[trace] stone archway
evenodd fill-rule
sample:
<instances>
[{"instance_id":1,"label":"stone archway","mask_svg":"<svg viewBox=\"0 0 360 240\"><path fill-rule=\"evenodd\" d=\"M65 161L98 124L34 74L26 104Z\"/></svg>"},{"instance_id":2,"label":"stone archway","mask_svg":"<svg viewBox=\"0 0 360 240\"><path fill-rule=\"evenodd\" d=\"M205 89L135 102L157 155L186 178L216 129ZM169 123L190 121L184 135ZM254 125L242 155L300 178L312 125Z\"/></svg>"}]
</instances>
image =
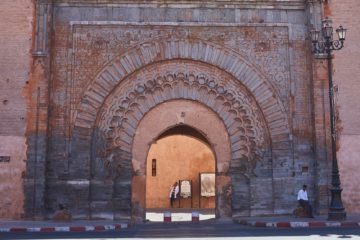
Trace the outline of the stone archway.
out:
<instances>
[{"instance_id":1,"label":"stone archway","mask_svg":"<svg viewBox=\"0 0 360 240\"><path fill-rule=\"evenodd\" d=\"M142 169L133 179L132 192L132 201L138 207L139 215L134 217L142 219L145 209L145 188L146 176L145 172L147 155L153 141L155 141L159 134L174 126L185 124L196 130L206 136L208 142L210 143L216 159L217 205L216 207L218 216L231 216L231 197L226 196L223 189L228 189L231 183L231 179L227 175L231 157L230 140L225 127L222 121L217 114L207 107L200 103L190 100L179 99L166 102L158 105L151 110L143 117L138 126L134 138L132 153L132 161L135 169Z\"/></svg>"},{"instance_id":2,"label":"stone archway","mask_svg":"<svg viewBox=\"0 0 360 240\"><path fill-rule=\"evenodd\" d=\"M162 103L177 99L185 99L198 102L213 110L222 121L231 140L232 158L232 166L236 168L242 165L244 175L252 175L256 164L256 160L260 157L262 150L269 148L270 140L267 125L256 101L247 89L229 75L205 64L188 61L172 61L152 65L131 76L114 90L108 98L98 116L96 124L105 138L107 150L120 147L125 156L130 157L137 126L143 117L153 108ZM138 166L134 164L134 172L143 174L145 169L143 164ZM108 162L112 156L108 151L106 155ZM229 162L225 170L231 167Z\"/></svg>"},{"instance_id":3,"label":"stone archway","mask_svg":"<svg viewBox=\"0 0 360 240\"><path fill-rule=\"evenodd\" d=\"M193 101L181 100L175 100L164 104L159 105L146 115L139 126L139 133L135 139L142 139L145 130L145 135L149 134L147 130L151 124L152 120L159 121L158 117L159 113L166 111L168 118L160 120L163 127L174 121L177 125L168 128L153 140L148 149L146 172L146 219L152 221L157 221L156 213L161 209L175 208L176 211L186 213L191 208L212 218L215 217L216 201L216 192L214 197L200 197L200 173L212 173L216 174L216 162L215 153L212 147L217 143L210 143L209 140L216 140L221 144L217 151L228 151L219 154L230 155L229 142L224 136L217 139L212 136L211 131L209 136L205 133L187 124L195 125L194 119L200 120L205 117L209 119L203 122L202 130L210 130L206 125L210 123L212 127L219 127L218 131L221 135L225 129L220 119L209 109ZM172 207L169 201L169 188L174 182L181 180L191 180L191 198L177 199ZM178 115L181 110L181 119L173 118L174 114ZM219 213L224 211L224 206L217 207ZM139 152L140 144L134 148L134 152ZM216 191L217 187L213 184L213 190Z\"/></svg>"},{"instance_id":4,"label":"stone archway","mask_svg":"<svg viewBox=\"0 0 360 240\"><path fill-rule=\"evenodd\" d=\"M276 131L270 131L272 138L284 134L289 134L289 122L282 102L277 92L265 75L260 70L255 67L243 56L231 49L198 39L193 39L189 41L185 39L167 40L158 39L157 41L143 43L129 50L125 53L120 55L107 64L97 75L84 92L83 97L75 113L74 126L85 127L91 127L94 123L98 111L107 97L117 86L122 81L132 74L150 64L179 59L192 60L198 63L205 63L230 75L244 86L253 96L263 113L270 128L272 128Z\"/></svg>"},{"instance_id":5,"label":"stone archway","mask_svg":"<svg viewBox=\"0 0 360 240\"><path fill-rule=\"evenodd\" d=\"M281 165L285 158L291 157L291 141L289 122L282 103L276 92L263 74L246 61L246 59L231 50L208 43L195 40L191 42L179 40L174 43L162 42L143 44L116 58L103 69L85 91L78 109L73 114L74 120L73 138L81 141L74 141L74 148L81 149L94 146L89 155L85 152L80 155L82 163L90 158L92 173L90 188L98 189L106 185L102 190L101 200L90 192L89 198L101 203L104 210L114 213L114 218L119 218L123 215L142 216L138 211L130 214L130 210L141 211L141 206L135 206L137 201L131 201L133 194L131 186L136 184L136 179L131 180L133 175L140 176L144 173L142 165L133 164L132 148L138 124L147 113L158 105L169 101L182 99L195 101L211 109L215 112L224 124L230 140L231 155L225 172L218 173L233 180L227 190L232 199L230 214L237 215L273 214L275 210L272 194L274 190L272 184L274 168L278 178L285 174ZM104 201L104 195L111 196L112 202ZM96 216L97 212L98 206L91 214ZM267 194L263 197L264 189ZM116 209L120 209L118 215Z\"/></svg>"},{"instance_id":6,"label":"stone archway","mask_svg":"<svg viewBox=\"0 0 360 240\"><path fill-rule=\"evenodd\" d=\"M264 116L252 94L240 83L230 75L218 69L203 63L180 60L153 64L130 76L118 85L107 98L97 116L96 130L93 135L94 141L93 145L95 150L93 160L93 183L106 185L106 181L101 179L112 178L114 182L108 184L109 192L112 196L115 219L127 214L132 210L131 216L141 220L144 215L144 194L138 194L145 191L140 187L144 185L146 156L139 157L136 155L145 151L132 150L137 146L136 139L138 126L146 116L158 106L167 104L171 101L187 100L200 104L210 109L224 125L224 130L217 135L227 134L230 150L224 159L217 158L217 170L219 187L218 202L218 216L231 216L234 210L246 215L250 210L250 195L249 180L259 173L267 177L266 183L271 184L269 173L271 168L268 161L271 155L269 132ZM246 181L231 181L231 179L237 179L239 175L243 175ZM198 119L197 124L202 124L204 120ZM239 201L231 202L232 198L239 199ZM181 113L177 113L177 118L181 118ZM144 145L148 146L149 141L147 141ZM214 149L220 146L215 144ZM203 131L207 133L214 130ZM249 191L244 193L244 188ZM267 201L272 201L269 196Z\"/></svg>"}]
</instances>

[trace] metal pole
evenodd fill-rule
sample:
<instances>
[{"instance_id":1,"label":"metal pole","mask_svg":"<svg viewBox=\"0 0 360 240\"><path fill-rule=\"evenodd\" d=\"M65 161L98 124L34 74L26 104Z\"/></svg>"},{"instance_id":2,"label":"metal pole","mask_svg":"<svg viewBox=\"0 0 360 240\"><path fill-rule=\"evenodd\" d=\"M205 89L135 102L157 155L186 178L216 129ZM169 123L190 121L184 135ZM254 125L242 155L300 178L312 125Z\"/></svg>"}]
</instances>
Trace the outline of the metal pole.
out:
<instances>
[{"instance_id":1,"label":"metal pole","mask_svg":"<svg viewBox=\"0 0 360 240\"><path fill-rule=\"evenodd\" d=\"M328 214L328 220L346 220L346 213L342 203L341 194L342 190L340 186L340 178L337 159L336 144L336 122L335 113L334 94L334 90L332 76L332 65L331 44L329 36L326 39L326 46L328 65L329 94L330 108L331 141L332 153L332 175L331 182L332 186L330 190L331 192L331 201Z\"/></svg>"}]
</instances>

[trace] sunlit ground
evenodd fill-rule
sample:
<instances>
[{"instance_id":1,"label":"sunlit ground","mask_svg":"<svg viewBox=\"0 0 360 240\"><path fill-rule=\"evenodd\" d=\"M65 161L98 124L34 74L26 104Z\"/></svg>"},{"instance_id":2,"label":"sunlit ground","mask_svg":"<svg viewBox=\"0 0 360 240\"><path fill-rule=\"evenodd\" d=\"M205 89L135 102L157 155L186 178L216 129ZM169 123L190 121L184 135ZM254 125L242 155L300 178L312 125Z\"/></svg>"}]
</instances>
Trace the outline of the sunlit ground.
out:
<instances>
[{"instance_id":1,"label":"sunlit ground","mask_svg":"<svg viewBox=\"0 0 360 240\"><path fill-rule=\"evenodd\" d=\"M178 222L191 221L192 219L192 213L171 213L172 218L172 222ZM148 221L155 222L163 222L164 220L164 213L152 212L146 212L146 218ZM215 214L204 214L200 213L199 216L199 220L202 221L204 220L215 219Z\"/></svg>"}]
</instances>

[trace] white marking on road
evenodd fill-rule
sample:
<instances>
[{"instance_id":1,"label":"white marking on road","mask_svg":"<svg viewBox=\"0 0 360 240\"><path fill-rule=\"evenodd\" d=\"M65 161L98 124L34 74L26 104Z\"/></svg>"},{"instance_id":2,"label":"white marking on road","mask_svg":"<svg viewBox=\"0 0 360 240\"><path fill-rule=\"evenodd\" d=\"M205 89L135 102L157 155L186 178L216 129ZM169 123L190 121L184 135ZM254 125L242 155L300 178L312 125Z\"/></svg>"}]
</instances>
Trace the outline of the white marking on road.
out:
<instances>
[{"instance_id":1,"label":"white marking on road","mask_svg":"<svg viewBox=\"0 0 360 240\"><path fill-rule=\"evenodd\" d=\"M309 223L307 222L290 222L291 227L295 228L302 227L309 227Z\"/></svg>"},{"instance_id":2,"label":"white marking on road","mask_svg":"<svg viewBox=\"0 0 360 240\"><path fill-rule=\"evenodd\" d=\"M35 228L27 228L27 231L30 232L40 232L41 230L41 228L37 227L39 228L33 227Z\"/></svg>"},{"instance_id":3,"label":"white marking on road","mask_svg":"<svg viewBox=\"0 0 360 240\"><path fill-rule=\"evenodd\" d=\"M69 232L70 231L70 227L55 227L55 231L58 232L58 231L63 232Z\"/></svg>"}]
</instances>

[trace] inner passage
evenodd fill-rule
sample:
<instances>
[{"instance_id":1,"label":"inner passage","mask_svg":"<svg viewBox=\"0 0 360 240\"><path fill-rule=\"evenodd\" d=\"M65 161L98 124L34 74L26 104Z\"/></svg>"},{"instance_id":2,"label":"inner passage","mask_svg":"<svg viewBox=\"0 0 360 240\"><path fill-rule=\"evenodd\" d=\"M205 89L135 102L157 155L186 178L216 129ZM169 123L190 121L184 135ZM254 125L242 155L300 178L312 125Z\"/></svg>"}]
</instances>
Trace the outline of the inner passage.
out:
<instances>
[{"instance_id":1,"label":"inner passage","mask_svg":"<svg viewBox=\"0 0 360 240\"><path fill-rule=\"evenodd\" d=\"M215 157L209 145L204 137L197 132L183 125L181 128L169 130L160 136L152 145L149 151L147 159L146 188L146 204L147 212L162 213L165 211L169 211L173 213L190 213L196 211L205 215L213 212L215 208L215 196L211 193L215 193ZM171 207L170 200L171 188L176 181L179 185L179 193ZM190 182L190 192L188 186Z\"/></svg>"}]
</instances>

